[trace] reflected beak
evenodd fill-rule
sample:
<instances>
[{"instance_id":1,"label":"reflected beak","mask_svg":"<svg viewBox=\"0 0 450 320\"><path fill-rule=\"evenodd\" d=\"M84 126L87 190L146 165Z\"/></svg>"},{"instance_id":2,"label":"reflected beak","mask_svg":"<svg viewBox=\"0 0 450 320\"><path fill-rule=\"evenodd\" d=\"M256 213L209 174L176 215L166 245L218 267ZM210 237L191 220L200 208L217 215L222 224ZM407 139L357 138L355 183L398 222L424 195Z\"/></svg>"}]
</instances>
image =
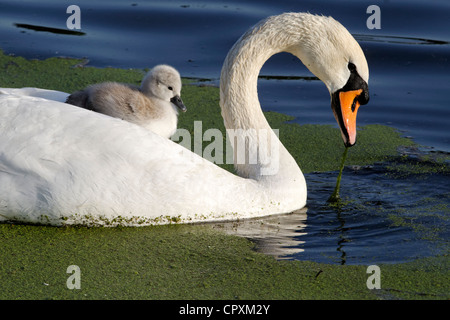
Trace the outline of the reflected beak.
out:
<instances>
[{"instance_id":1,"label":"reflected beak","mask_svg":"<svg viewBox=\"0 0 450 320\"><path fill-rule=\"evenodd\" d=\"M186 112L187 110L187 108L184 104L182 100L179 95L175 95L177 96L172 97L170 101L182 111L182 112Z\"/></svg>"},{"instance_id":2,"label":"reflected beak","mask_svg":"<svg viewBox=\"0 0 450 320\"><path fill-rule=\"evenodd\" d=\"M344 143L346 147L353 146L356 142L356 118L358 109L360 105L359 98L363 91L362 89L358 89L358 90L340 91L337 92L332 95L332 107L334 115L340 127L341 132Z\"/></svg>"}]
</instances>

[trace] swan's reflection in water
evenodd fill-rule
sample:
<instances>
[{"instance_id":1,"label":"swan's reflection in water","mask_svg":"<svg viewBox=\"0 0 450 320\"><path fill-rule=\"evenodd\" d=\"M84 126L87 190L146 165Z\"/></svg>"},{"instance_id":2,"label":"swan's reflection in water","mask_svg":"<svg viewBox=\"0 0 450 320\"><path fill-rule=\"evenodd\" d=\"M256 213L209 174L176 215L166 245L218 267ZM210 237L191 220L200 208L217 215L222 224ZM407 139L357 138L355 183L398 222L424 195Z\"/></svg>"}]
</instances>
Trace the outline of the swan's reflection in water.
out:
<instances>
[{"instance_id":1,"label":"swan's reflection in water","mask_svg":"<svg viewBox=\"0 0 450 320\"><path fill-rule=\"evenodd\" d=\"M252 219L246 219L238 221L217 222L208 224L214 229L223 230L225 233L244 237L249 239L256 243L256 251L273 256L277 259L288 259L290 255L304 251L299 247L304 241L298 240L298 237L305 234L303 231L306 226L306 208L287 214L275 215L267 217Z\"/></svg>"}]
</instances>

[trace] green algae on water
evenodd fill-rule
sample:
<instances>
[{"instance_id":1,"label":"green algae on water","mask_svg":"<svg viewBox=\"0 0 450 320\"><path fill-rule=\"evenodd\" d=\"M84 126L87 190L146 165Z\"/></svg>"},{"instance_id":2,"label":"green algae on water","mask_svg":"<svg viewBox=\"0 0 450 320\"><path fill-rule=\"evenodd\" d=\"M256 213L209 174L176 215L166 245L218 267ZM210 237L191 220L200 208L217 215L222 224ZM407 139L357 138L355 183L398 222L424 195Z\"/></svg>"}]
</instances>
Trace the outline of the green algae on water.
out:
<instances>
[{"instance_id":1,"label":"green algae on water","mask_svg":"<svg viewBox=\"0 0 450 320\"><path fill-rule=\"evenodd\" d=\"M344 153L343 154L340 168L339 173L337 178L337 182L333 193L329 198L327 201L328 202L333 203L337 203L340 201L340 197L339 192L341 179L343 170L349 147L345 147Z\"/></svg>"},{"instance_id":2,"label":"green algae on water","mask_svg":"<svg viewBox=\"0 0 450 320\"><path fill-rule=\"evenodd\" d=\"M382 275L381 290L369 290L366 285L368 274L364 265L334 265L305 261L280 261L255 251L253 243L244 238L227 235L195 225L170 225L133 228L127 227L102 228L66 227L59 228L42 226L0 224L0 240L4 248L0 252L0 299L262 299L449 299L449 255L417 260L410 263L380 265ZM140 84L145 70L88 67L79 59L52 58L41 61L5 55L0 49L0 66L3 70L0 87L37 87L71 92L97 82L113 81ZM272 128L280 129L280 139L298 163L304 173L336 171L342 153L339 129L326 125L303 125L292 123L293 117L274 112L264 112ZM398 146L411 146L414 142L403 137L393 128L381 125L367 125L358 129L359 144L353 147L346 161L348 165L365 165L398 159ZM219 105L219 89L215 87L191 85L183 78L183 99L190 108L189 112L180 116L179 127L193 132L193 121L202 120L203 129L216 128L225 133ZM69 290L66 285L69 275L66 271L69 265L78 265L81 270L81 290ZM404 166L396 166L396 171L409 172L410 163L401 162ZM234 169L221 164L227 171ZM411 223L405 219L396 223Z\"/></svg>"},{"instance_id":3,"label":"green algae on water","mask_svg":"<svg viewBox=\"0 0 450 320\"><path fill-rule=\"evenodd\" d=\"M286 299L378 299L383 292L383 299L449 299L449 256L421 259L409 263L380 265L382 277L380 290L369 290L366 285L368 276L365 265L335 265L305 261L277 261L272 257L256 252L253 243L244 238L229 235L201 225L175 225L134 228L125 227L109 228L67 227L60 228L40 226L0 224L0 239L5 247L0 252L0 278L1 282L0 299L90 299L94 300L115 299L255 299L259 300ZM70 275L66 271L69 265L78 265L81 271L81 290L69 290L66 283Z\"/></svg>"}]
</instances>

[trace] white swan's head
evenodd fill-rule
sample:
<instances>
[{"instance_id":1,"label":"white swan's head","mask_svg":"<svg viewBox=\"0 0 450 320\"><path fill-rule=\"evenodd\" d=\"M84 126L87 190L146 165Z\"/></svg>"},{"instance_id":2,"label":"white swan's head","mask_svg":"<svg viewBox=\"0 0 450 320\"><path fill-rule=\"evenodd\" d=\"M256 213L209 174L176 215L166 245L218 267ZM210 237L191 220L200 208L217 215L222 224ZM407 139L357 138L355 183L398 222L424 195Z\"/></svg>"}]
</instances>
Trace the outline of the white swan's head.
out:
<instances>
[{"instance_id":1,"label":"white swan's head","mask_svg":"<svg viewBox=\"0 0 450 320\"><path fill-rule=\"evenodd\" d=\"M356 143L356 116L359 106L368 102L369 98L368 84L369 74L368 66L362 49L347 29L333 18L305 13L285 13L280 15L270 17L261 21L249 30L237 41L228 54L223 66L221 76L221 100L222 114L227 127L242 127L249 128L258 127L265 121L260 117L256 117L256 110L260 110L260 106L257 102L257 80L261 66L273 55L280 52L288 52L298 57L311 72L324 82L330 92L332 109L339 125L345 145L350 146ZM247 109L240 107L244 104Z\"/></svg>"},{"instance_id":2,"label":"white swan's head","mask_svg":"<svg viewBox=\"0 0 450 320\"><path fill-rule=\"evenodd\" d=\"M369 98L368 84L369 72L365 56L360 46L346 28L333 18L305 13L286 13L281 15L270 17L255 27L248 35L262 33L266 39L270 38L269 45L274 48L272 54L281 51L287 51L298 57L311 72L324 82L330 93L332 110L339 125L345 146L353 146L356 141L356 116L359 106L368 102Z\"/></svg>"},{"instance_id":3,"label":"white swan's head","mask_svg":"<svg viewBox=\"0 0 450 320\"><path fill-rule=\"evenodd\" d=\"M299 45L291 47L290 51L299 57L309 70L325 83L331 95L331 107L341 130L342 137L346 146L353 146L356 141L356 116L359 106L367 103L369 99L368 81L369 77L368 65L364 54L360 46L347 29L331 17L318 16L306 14L301 16L302 22L296 31L300 36Z\"/></svg>"},{"instance_id":4,"label":"white swan's head","mask_svg":"<svg viewBox=\"0 0 450 320\"><path fill-rule=\"evenodd\" d=\"M181 92L182 84L180 75L177 70L170 66L166 65L158 65L151 69L144 78L141 85L141 91L145 94L150 95L165 101L169 101L179 108L184 113L187 109L182 100L181 99Z\"/></svg>"}]
</instances>

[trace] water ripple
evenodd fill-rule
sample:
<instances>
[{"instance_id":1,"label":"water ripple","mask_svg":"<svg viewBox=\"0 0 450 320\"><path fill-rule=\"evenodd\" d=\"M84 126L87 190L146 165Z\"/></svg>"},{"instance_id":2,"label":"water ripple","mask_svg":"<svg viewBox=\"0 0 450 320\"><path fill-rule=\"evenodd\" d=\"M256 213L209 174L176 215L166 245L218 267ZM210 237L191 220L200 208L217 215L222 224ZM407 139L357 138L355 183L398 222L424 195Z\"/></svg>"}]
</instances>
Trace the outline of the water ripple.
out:
<instances>
[{"instance_id":1,"label":"water ripple","mask_svg":"<svg viewBox=\"0 0 450 320\"><path fill-rule=\"evenodd\" d=\"M436 172L414 172L409 169L405 171L402 167L409 161L418 161L411 159L399 159L394 162L362 167L346 167L341 184L341 194L344 200L337 206L329 205L326 200L333 191L337 173L331 172L306 174L309 195L307 208L295 213L239 222L214 224L214 226L232 234L243 236L255 241L257 250L274 256L278 259L309 260L337 264L369 264L406 262L417 258L448 253L450 200L450 194L448 186L449 168Z\"/></svg>"}]
</instances>

